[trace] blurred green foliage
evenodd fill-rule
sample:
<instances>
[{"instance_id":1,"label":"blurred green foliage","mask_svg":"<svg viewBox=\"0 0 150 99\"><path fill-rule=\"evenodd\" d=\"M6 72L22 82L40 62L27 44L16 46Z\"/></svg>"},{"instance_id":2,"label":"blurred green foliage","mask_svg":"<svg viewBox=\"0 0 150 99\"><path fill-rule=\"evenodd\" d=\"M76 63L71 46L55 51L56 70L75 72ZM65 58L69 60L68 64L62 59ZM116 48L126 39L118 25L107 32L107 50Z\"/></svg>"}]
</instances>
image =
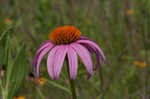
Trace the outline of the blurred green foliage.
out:
<instances>
[{"instance_id":1,"label":"blurred green foliage","mask_svg":"<svg viewBox=\"0 0 150 99\"><path fill-rule=\"evenodd\" d=\"M100 78L98 72L92 76L90 80L87 81L85 78L87 73L81 63L80 64L77 78L75 79L79 99L120 99L124 98L139 99L148 99L150 91L150 78L149 80L150 71L149 67L150 61L150 27L150 0L139 0L141 1L133 0L35 0L0 0L0 36L3 36L4 33L11 24L12 28L9 34L9 47L12 51L11 50L12 58L17 55L16 50L20 49L20 45L25 44L25 48L20 53L25 52L25 56L27 57L27 61L26 67L28 68L27 73L31 72L30 67L31 61L36 51L42 42L46 41L49 37L49 33L55 28L59 26L68 25L74 25L81 30L82 34L92 39L100 45L109 61L109 64L101 66L101 74L103 77L103 83L101 83ZM51 85L48 81L44 86L40 86L36 84L32 84L32 81L28 79L28 74L25 79L26 79L21 87L15 95L20 96L24 96L28 99L39 99L43 96L47 99L70 99L70 95L66 91L54 85L62 86L69 89L66 68L64 67L60 78L56 81L52 81ZM42 69L42 76L51 81L48 75L46 67L46 56L41 65ZM133 65L134 61L145 61L148 65L143 68ZM3 44L0 48L0 68L4 61L2 61L4 52L7 49L4 49L5 44ZM6 43L6 40L0 40L0 43ZM19 62L23 61L20 57L24 56L18 56ZM15 76L21 74L20 72L16 72ZM12 78L12 80L19 79L24 79L22 78ZM21 68L17 64L16 68ZM15 63L20 65L21 63Z\"/></svg>"},{"instance_id":2,"label":"blurred green foliage","mask_svg":"<svg viewBox=\"0 0 150 99\"><path fill-rule=\"evenodd\" d=\"M10 47L9 34L11 27L8 27L7 31L3 32L1 37L0 38L0 47L1 49L0 54L4 56L1 57L1 66L0 71L1 73L0 78L1 76L0 81L1 92L3 99L12 99L16 94L16 93L19 89L23 80L24 80L27 70L27 63L25 49L24 45L23 44L21 48L19 48L19 50L16 56L12 56L11 50L12 51ZM14 58L15 57L17 58Z\"/></svg>"}]
</instances>

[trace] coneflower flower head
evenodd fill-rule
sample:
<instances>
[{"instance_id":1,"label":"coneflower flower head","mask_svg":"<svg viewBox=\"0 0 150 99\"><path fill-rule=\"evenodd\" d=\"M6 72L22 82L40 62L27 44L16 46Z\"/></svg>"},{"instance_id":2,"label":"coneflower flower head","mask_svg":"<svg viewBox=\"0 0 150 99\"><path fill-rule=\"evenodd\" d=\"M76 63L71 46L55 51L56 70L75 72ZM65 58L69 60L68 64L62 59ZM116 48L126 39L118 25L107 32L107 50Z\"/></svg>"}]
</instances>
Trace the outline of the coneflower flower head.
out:
<instances>
[{"instance_id":1,"label":"coneflower flower head","mask_svg":"<svg viewBox=\"0 0 150 99\"><path fill-rule=\"evenodd\" d=\"M48 53L47 64L48 74L49 72L50 77L54 80L58 78L60 74L65 58L66 57L68 58L70 77L71 79L75 79L76 75L77 75L78 63L77 55L79 55L88 72L89 76L89 78L93 71L93 69L91 55L93 52L96 56L97 64L96 64L98 68L100 66L100 62L101 56L104 60L104 63L108 62L107 61L104 55L104 54L97 44L88 38L83 36L81 36L81 32L76 27L72 26L62 26L64 27L59 27L54 30L53 31L50 35L50 40L49 40L42 44L38 50L32 63L32 71L34 71L34 67L36 66L36 71L39 78L40 72L40 64L44 56Z\"/></svg>"},{"instance_id":2,"label":"coneflower flower head","mask_svg":"<svg viewBox=\"0 0 150 99\"><path fill-rule=\"evenodd\" d=\"M76 27L72 26L65 26L63 27L59 27L54 30L50 35L50 39L53 43L58 44L68 44L73 42L79 39L81 34L80 32Z\"/></svg>"}]
</instances>

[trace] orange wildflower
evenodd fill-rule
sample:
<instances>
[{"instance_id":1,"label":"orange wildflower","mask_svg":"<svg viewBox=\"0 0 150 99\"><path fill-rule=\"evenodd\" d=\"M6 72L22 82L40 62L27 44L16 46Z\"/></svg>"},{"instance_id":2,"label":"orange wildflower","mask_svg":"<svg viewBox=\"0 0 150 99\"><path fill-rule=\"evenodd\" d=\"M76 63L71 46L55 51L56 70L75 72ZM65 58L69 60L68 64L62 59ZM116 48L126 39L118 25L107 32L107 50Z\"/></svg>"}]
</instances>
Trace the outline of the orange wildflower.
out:
<instances>
[{"instance_id":1,"label":"orange wildflower","mask_svg":"<svg viewBox=\"0 0 150 99\"><path fill-rule=\"evenodd\" d=\"M133 64L139 67L143 67L142 68L147 66L147 63L143 61L135 61Z\"/></svg>"},{"instance_id":2,"label":"orange wildflower","mask_svg":"<svg viewBox=\"0 0 150 99\"><path fill-rule=\"evenodd\" d=\"M5 24L11 24L12 22L12 20L8 18L7 17L4 21Z\"/></svg>"},{"instance_id":3,"label":"orange wildflower","mask_svg":"<svg viewBox=\"0 0 150 99\"><path fill-rule=\"evenodd\" d=\"M135 12L131 9L127 10L127 15L131 15Z\"/></svg>"},{"instance_id":4,"label":"orange wildflower","mask_svg":"<svg viewBox=\"0 0 150 99\"><path fill-rule=\"evenodd\" d=\"M21 96L16 96L12 99L27 99L25 97Z\"/></svg>"},{"instance_id":5,"label":"orange wildflower","mask_svg":"<svg viewBox=\"0 0 150 99\"><path fill-rule=\"evenodd\" d=\"M40 77L42 78L36 80L36 82L40 84L42 86L46 83L46 79L44 77Z\"/></svg>"}]
</instances>

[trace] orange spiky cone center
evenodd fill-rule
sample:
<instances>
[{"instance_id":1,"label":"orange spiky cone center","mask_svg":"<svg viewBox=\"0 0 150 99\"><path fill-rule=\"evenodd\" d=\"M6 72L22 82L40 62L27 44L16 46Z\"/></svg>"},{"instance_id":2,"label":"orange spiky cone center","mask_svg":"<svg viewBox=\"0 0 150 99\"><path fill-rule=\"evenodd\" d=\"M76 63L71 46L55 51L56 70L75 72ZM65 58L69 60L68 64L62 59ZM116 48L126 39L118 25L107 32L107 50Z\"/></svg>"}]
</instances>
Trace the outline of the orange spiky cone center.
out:
<instances>
[{"instance_id":1,"label":"orange spiky cone center","mask_svg":"<svg viewBox=\"0 0 150 99\"><path fill-rule=\"evenodd\" d=\"M68 44L73 42L79 39L79 38L81 34L80 30L73 26L62 26L64 27L59 27L55 29L51 32L50 37L49 37L52 42L56 44Z\"/></svg>"}]
</instances>

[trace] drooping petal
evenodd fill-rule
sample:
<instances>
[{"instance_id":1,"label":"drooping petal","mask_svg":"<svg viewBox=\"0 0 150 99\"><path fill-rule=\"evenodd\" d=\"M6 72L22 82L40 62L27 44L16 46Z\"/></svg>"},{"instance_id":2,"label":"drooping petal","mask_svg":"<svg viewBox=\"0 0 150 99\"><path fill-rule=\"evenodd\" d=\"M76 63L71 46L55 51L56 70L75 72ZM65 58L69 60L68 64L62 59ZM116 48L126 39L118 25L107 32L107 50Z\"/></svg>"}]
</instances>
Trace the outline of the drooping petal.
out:
<instances>
[{"instance_id":1,"label":"drooping petal","mask_svg":"<svg viewBox=\"0 0 150 99\"><path fill-rule=\"evenodd\" d=\"M51 40L49 40L40 45L40 47L36 53L34 59L32 61L32 72L34 72L34 67L37 62L37 60L39 56L39 55L43 49L49 46L55 45L49 41Z\"/></svg>"},{"instance_id":2,"label":"drooping petal","mask_svg":"<svg viewBox=\"0 0 150 99\"><path fill-rule=\"evenodd\" d=\"M54 64L54 71L56 79L58 78L62 68L66 54L68 50L68 46L63 45L63 47L62 45L56 53Z\"/></svg>"},{"instance_id":3,"label":"drooping petal","mask_svg":"<svg viewBox=\"0 0 150 99\"><path fill-rule=\"evenodd\" d=\"M47 63L48 72L52 79L54 80L58 78L62 68L65 57L68 49L68 46L62 45L58 46L57 46L53 49L52 50L49 54L48 56Z\"/></svg>"},{"instance_id":4,"label":"drooping petal","mask_svg":"<svg viewBox=\"0 0 150 99\"><path fill-rule=\"evenodd\" d=\"M100 54L98 50L92 50L91 48L92 52L93 53L94 53L96 57L96 61L97 61L95 70L96 70L100 67L101 61L101 59Z\"/></svg>"},{"instance_id":5,"label":"drooping petal","mask_svg":"<svg viewBox=\"0 0 150 99\"><path fill-rule=\"evenodd\" d=\"M50 45L50 46L53 45L55 45L49 40L41 44L35 55L37 58L38 56L42 50Z\"/></svg>"},{"instance_id":6,"label":"drooping petal","mask_svg":"<svg viewBox=\"0 0 150 99\"><path fill-rule=\"evenodd\" d=\"M68 56L69 65L70 77L73 81L74 80L77 74L78 64L78 62L77 55L75 51L72 47L69 46L68 53L67 52Z\"/></svg>"},{"instance_id":7,"label":"drooping petal","mask_svg":"<svg viewBox=\"0 0 150 99\"><path fill-rule=\"evenodd\" d=\"M100 67L101 61L101 57L100 53L97 49L93 49L91 46L90 48L88 44L80 44L86 47L89 51L91 54L95 54L96 58L96 65L94 66L97 67L93 69L96 70Z\"/></svg>"},{"instance_id":8,"label":"drooping petal","mask_svg":"<svg viewBox=\"0 0 150 99\"><path fill-rule=\"evenodd\" d=\"M55 47L49 52L47 60L47 65L48 73L53 80L54 78L54 74L53 69L54 59L56 52L57 51L59 47L57 46Z\"/></svg>"},{"instance_id":9,"label":"drooping petal","mask_svg":"<svg viewBox=\"0 0 150 99\"><path fill-rule=\"evenodd\" d=\"M87 70L90 75L91 75L93 70L92 67L92 60L89 52L86 48L81 45L76 43L72 43L71 45L73 49L74 48L75 49L77 53L80 57Z\"/></svg>"},{"instance_id":10,"label":"drooping petal","mask_svg":"<svg viewBox=\"0 0 150 99\"><path fill-rule=\"evenodd\" d=\"M40 71L40 64L43 58L47 52L51 50L52 47L55 47L53 45L49 45L49 46L42 50L38 57L37 62L36 69L38 77L39 77Z\"/></svg>"},{"instance_id":11,"label":"drooping petal","mask_svg":"<svg viewBox=\"0 0 150 99\"><path fill-rule=\"evenodd\" d=\"M100 67L101 62L101 58L99 53L96 49L96 51L92 51L95 53L97 62L96 65L96 66L95 70L99 69L97 68Z\"/></svg>"},{"instance_id":12,"label":"drooping petal","mask_svg":"<svg viewBox=\"0 0 150 99\"><path fill-rule=\"evenodd\" d=\"M39 50L46 46L48 44L49 45L50 44L54 44L49 40L46 41L40 45L40 49Z\"/></svg>"},{"instance_id":13,"label":"drooping petal","mask_svg":"<svg viewBox=\"0 0 150 99\"><path fill-rule=\"evenodd\" d=\"M90 48L94 50L98 53L100 53L100 54L103 58L104 59L104 63L107 64L108 63L106 58L103 52L99 46L94 42L90 40L77 40L76 42L81 44L85 44L90 47Z\"/></svg>"}]
</instances>

